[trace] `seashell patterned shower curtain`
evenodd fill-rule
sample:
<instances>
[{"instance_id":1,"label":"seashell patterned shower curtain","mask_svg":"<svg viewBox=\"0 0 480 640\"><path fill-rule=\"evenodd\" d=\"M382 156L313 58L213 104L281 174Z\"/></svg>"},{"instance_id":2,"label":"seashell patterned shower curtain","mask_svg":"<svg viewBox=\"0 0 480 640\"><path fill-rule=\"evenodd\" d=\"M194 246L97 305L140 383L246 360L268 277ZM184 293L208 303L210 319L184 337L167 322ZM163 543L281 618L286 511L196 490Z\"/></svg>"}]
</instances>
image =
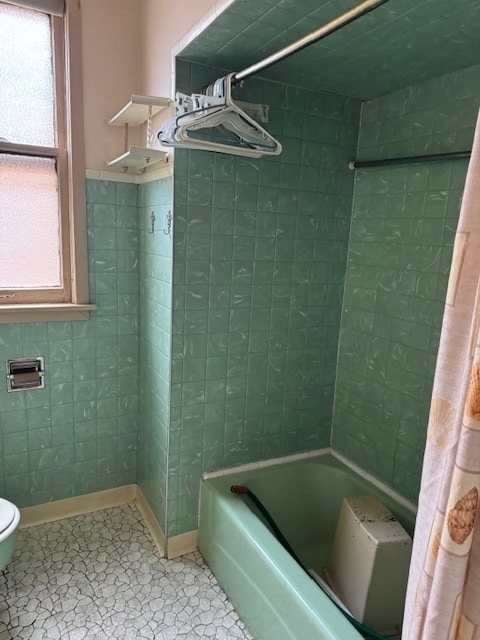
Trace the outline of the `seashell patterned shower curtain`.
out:
<instances>
[{"instance_id":1,"label":"seashell patterned shower curtain","mask_svg":"<svg viewBox=\"0 0 480 640\"><path fill-rule=\"evenodd\" d=\"M479 116L465 187L455 242L431 403L418 512L408 586L402 640L480 640L480 519L478 515L480 483L480 121Z\"/></svg>"}]
</instances>

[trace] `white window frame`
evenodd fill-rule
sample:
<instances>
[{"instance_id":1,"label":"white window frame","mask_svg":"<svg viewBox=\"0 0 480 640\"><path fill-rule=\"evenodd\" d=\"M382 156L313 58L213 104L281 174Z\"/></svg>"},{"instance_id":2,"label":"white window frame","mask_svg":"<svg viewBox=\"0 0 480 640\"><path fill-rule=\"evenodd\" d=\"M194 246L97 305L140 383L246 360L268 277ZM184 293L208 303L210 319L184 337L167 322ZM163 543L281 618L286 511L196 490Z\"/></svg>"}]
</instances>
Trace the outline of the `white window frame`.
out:
<instances>
[{"instance_id":1,"label":"white window frame","mask_svg":"<svg viewBox=\"0 0 480 640\"><path fill-rule=\"evenodd\" d=\"M5 323L87 319L95 305L89 304L88 279L88 263L86 209L82 66L81 48L80 13L79 0L37 0L33 2L18 0L1 0L7 3L38 9L51 14L52 34L55 70L57 74L55 85L57 116L57 147L50 147L0 142L0 152L34 156L55 158L56 162L59 190L59 204L62 233L62 267L64 287L60 290L43 289L20 292L0 290L0 324Z\"/></svg>"}]
</instances>

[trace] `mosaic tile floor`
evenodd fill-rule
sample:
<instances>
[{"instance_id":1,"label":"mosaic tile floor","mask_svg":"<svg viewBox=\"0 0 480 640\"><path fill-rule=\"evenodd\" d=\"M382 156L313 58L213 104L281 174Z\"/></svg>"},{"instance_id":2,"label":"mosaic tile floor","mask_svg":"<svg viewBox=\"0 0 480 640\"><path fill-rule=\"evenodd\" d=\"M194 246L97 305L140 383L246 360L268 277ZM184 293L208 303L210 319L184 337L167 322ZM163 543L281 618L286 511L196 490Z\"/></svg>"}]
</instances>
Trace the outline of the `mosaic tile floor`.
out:
<instances>
[{"instance_id":1,"label":"mosaic tile floor","mask_svg":"<svg viewBox=\"0 0 480 640\"><path fill-rule=\"evenodd\" d=\"M5 572L0 572L0 640L30 639L35 640L109 640L113 639L130 640L217 640L253 640L197 551L172 561L160 558L135 505L126 505L26 529L20 531L14 555Z\"/></svg>"}]
</instances>

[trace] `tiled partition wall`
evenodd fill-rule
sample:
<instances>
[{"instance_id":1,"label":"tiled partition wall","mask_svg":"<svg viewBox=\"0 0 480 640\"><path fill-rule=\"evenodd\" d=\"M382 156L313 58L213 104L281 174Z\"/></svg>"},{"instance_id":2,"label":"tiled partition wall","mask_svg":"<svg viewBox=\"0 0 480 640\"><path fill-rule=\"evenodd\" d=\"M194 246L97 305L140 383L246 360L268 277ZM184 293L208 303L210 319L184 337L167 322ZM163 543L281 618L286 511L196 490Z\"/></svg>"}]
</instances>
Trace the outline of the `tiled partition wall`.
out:
<instances>
[{"instance_id":1,"label":"tiled partition wall","mask_svg":"<svg viewBox=\"0 0 480 640\"><path fill-rule=\"evenodd\" d=\"M351 210L353 174L346 166L355 154L360 103L341 97L297 89L291 86L248 79L240 99L270 105L268 129L283 142L282 156L258 160L200 151L176 150L174 190L175 213L172 408L169 457L168 536L196 529L200 472L329 446L339 324ZM198 91L222 73L210 68L178 62L177 88L187 93Z\"/></svg>"},{"instance_id":2,"label":"tiled partition wall","mask_svg":"<svg viewBox=\"0 0 480 640\"><path fill-rule=\"evenodd\" d=\"M453 243L468 161L454 161L362 170L357 171L341 327L332 446L415 502L418 493L432 385ZM366 159L470 150L480 102L480 66L411 87L363 104L359 141L359 158Z\"/></svg>"},{"instance_id":3,"label":"tiled partition wall","mask_svg":"<svg viewBox=\"0 0 480 640\"><path fill-rule=\"evenodd\" d=\"M137 481L164 532L165 528L169 426L170 373L171 369L172 256L173 232L168 233L167 216L172 210L172 177L139 185L139 201L138 218L139 222L140 296L139 323L140 350L139 369L139 412L138 437ZM152 231L152 212L155 217Z\"/></svg>"},{"instance_id":4,"label":"tiled partition wall","mask_svg":"<svg viewBox=\"0 0 480 640\"><path fill-rule=\"evenodd\" d=\"M137 323L138 283L137 186L122 183L87 180L88 227L91 299L99 306L88 321L0 325L0 364L3 369L6 358L40 355L45 357L46 385L44 389L7 393L5 378L0 386L0 495L23 507L136 482L138 328Z\"/></svg>"}]
</instances>

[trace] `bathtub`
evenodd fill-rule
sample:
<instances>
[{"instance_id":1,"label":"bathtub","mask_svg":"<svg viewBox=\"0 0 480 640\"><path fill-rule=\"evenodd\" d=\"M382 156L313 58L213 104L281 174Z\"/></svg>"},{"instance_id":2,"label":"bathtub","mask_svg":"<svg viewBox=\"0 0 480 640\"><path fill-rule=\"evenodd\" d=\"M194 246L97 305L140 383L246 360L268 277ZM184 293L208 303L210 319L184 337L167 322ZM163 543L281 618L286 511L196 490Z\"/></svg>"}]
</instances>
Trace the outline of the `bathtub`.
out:
<instances>
[{"instance_id":1,"label":"bathtub","mask_svg":"<svg viewBox=\"0 0 480 640\"><path fill-rule=\"evenodd\" d=\"M206 478L202 483L200 505L199 549L242 619L256 640L361 640L361 636L336 607L282 546L250 507L248 499L231 494L230 486L234 484L247 485L264 504L304 565L320 574L327 563L343 498L351 495L374 494L388 507L408 532L412 535L415 517L414 506L373 480L368 480L334 456L329 453L303 459Z\"/></svg>"}]
</instances>

